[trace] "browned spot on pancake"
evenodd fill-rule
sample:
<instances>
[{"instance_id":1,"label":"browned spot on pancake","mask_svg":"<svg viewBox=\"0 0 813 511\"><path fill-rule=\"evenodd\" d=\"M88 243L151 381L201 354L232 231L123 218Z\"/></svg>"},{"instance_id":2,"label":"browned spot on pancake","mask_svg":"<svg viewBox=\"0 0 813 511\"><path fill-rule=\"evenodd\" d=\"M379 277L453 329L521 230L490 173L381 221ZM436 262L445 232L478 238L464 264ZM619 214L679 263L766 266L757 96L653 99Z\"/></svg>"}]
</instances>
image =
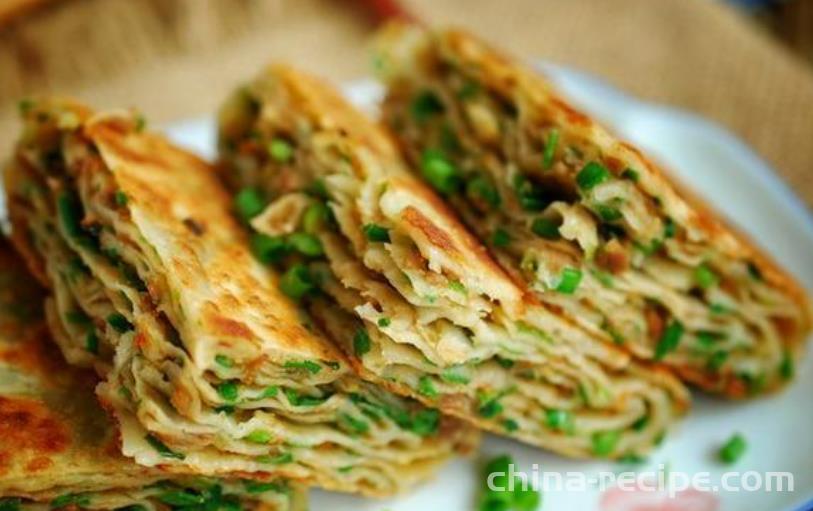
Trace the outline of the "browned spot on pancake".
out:
<instances>
[{"instance_id":1,"label":"browned spot on pancake","mask_svg":"<svg viewBox=\"0 0 813 511\"><path fill-rule=\"evenodd\" d=\"M647 325L647 329L649 338L655 340L660 339L664 329L664 320L661 312L655 306L648 306L645 310L645 318Z\"/></svg>"},{"instance_id":2,"label":"browned spot on pancake","mask_svg":"<svg viewBox=\"0 0 813 511\"><path fill-rule=\"evenodd\" d=\"M608 169L612 171L616 174L620 174L626 167L625 163L619 159L612 156L608 156L604 158L604 163Z\"/></svg>"},{"instance_id":3,"label":"browned spot on pancake","mask_svg":"<svg viewBox=\"0 0 813 511\"><path fill-rule=\"evenodd\" d=\"M622 245L617 240L613 239L601 250L597 253L595 259L597 266L616 275L620 274L628 269L629 263L626 251Z\"/></svg>"},{"instance_id":4,"label":"browned spot on pancake","mask_svg":"<svg viewBox=\"0 0 813 511\"><path fill-rule=\"evenodd\" d=\"M149 342L149 338L141 331L137 331L134 339L134 343L137 348L142 351L148 346Z\"/></svg>"},{"instance_id":5,"label":"browned spot on pancake","mask_svg":"<svg viewBox=\"0 0 813 511\"><path fill-rule=\"evenodd\" d=\"M3 450L0 454L0 475L5 475L9 470L11 463L12 457L11 453Z\"/></svg>"},{"instance_id":6,"label":"browned spot on pancake","mask_svg":"<svg viewBox=\"0 0 813 511\"><path fill-rule=\"evenodd\" d=\"M38 456L29 461L26 465L26 470L30 472L36 472L41 471L48 468L53 464L50 458L42 456Z\"/></svg>"},{"instance_id":7,"label":"browned spot on pancake","mask_svg":"<svg viewBox=\"0 0 813 511\"><path fill-rule=\"evenodd\" d=\"M412 206L409 206L403 210L401 215L404 221L411 225L423 233L430 243L447 252L457 252L456 247L450 236L443 230L437 226L427 217L418 210Z\"/></svg>"},{"instance_id":8,"label":"browned spot on pancake","mask_svg":"<svg viewBox=\"0 0 813 511\"><path fill-rule=\"evenodd\" d=\"M43 454L55 454L66 450L69 444L69 435L63 419L58 417L41 402L27 398L17 398L13 399L0 396L0 444L12 448L17 452L25 450Z\"/></svg>"},{"instance_id":9,"label":"browned spot on pancake","mask_svg":"<svg viewBox=\"0 0 813 511\"><path fill-rule=\"evenodd\" d=\"M591 122L590 118L575 109L567 103L558 98L551 98L551 104L567 117L568 121L574 124L584 126L590 126Z\"/></svg>"},{"instance_id":10,"label":"browned spot on pancake","mask_svg":"<svg viewBox=\"0 0 813 511\"><path fill-rule=\"evenodd\" d=\"M771 317L771 321L774 325L779 333L781 338L786 340L789 339L795 339L797 334L797 327L798 325L796 321L787 317L775 317Z\"/></svg>"},{"instance_id":11,"label":"browned spot on pancake","mask_svg":"<svg viewBox=\"0 0 813 511\"><path fill-rule=\"evenodd\" d=\"M192 397L186 388L176 384L171 397L171 401L175 408L182 414L187 413L192 403Z\"/></svg>"},{"instance_id":12,"label":"browned spot on pancake","mask_svg":"<svg viewBox=\"0 0 813 511\"><path fill-rule=\"evenodd\" d=\"M211 313L207 315L208 320L207 322L215 334L246 339L253 339L254 337L253 331L244 323L223 316L217 313Z\"/></svg>"}]
</instances>

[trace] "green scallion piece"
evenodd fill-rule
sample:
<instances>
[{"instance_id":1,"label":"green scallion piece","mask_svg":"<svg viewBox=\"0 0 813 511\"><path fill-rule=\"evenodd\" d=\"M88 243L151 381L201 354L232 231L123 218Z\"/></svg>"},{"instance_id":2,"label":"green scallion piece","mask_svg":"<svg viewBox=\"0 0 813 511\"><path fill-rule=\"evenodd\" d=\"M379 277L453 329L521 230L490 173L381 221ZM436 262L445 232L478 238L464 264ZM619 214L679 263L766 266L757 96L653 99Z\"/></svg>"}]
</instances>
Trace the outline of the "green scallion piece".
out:
<instances>
[{"instance_id":1,"label":"green scallion piece","mask_svg":"<svg viewBox=\"0 0 813 511\"><path fill-rule=\"evenodd\" d=\"M457 92L457 97L462 100L472 99L471 98L477 95L480 90L480 84L474 81L469 80L465 82L462 86Z\"/></svg>"},{"instance_id":2,"label":"green scallion piece","mask_svg":"<svg viewBox=\"0 0 813 511\"><path fill-rule=\"evenodd\" d=\"M615 222L622 219L623 217L621 210L613 206L608 205L604 204L599 204L593 207L600 218L603 222Z\"/></svg>"},{"instance_id":3,"label":"green scallion piece","mask_svg":"<svg viewBox=\"0 0 813 511\"><path fill-rule=\"evenodd\" d=\"M418 94L413 100L410 106L410 110L413 117L419 122L423 122L432 116L443 112L444 108L439 98L432 91L426 90Z\"/></svg>"},{"instance_id":4,"label":"green scallion piece","mask_svg":"<svg viewBox=\"0 0 813 511\"><path fill-rule=\"evenodd\" d=\"M230 380L221 383L216 386L217 393L227 402L232 402L236 401L239 395L239 384L235 381Z\"/></svg>"},{"instance_id":5,"label":"green scallion piece","mask_svg":"<svg viewBox=\"0 0 813 511\"><path fill-rule=\"evenodd\" d=\"M258 189L251 187L245 187L236 194L234 200L234 206L237 213L243 220L247 222L262 212L265 208L266 202L262 194Z\"/></svg>"},{"instance_id":6,"label":"green scallion piece","mask_svg":"<svg viewBox=\"0 0 813 511\"><path fill-rule=\"evenodd\" d=\"M134 330L133 324L128 321L122 314L118 313L111 313L106 319L108 324L117 332L121 334Z\"/></svg>"},{"instance_id":7,"label":"green scallion piece","mask_svg":"<svg viewBox=\"0 0 813 511\"><path fill-rule=\"evenodd\" d=\"M565 294L573 294L580 284L582 277L582 272L576 268L567 267L562 272L559 283L555 289L558 292Z\"/></svg>"},{"instance_id":8,"label":"green scallion piece","mask_svg":"<svg viewBox=\"0 0 813 511\"><path fill-rule=\"evenodd\" d=\"M288 245L282 236L269 236L265 234L254 232L251 237L250 244L251 250L256 259L264 264L270 264L278 262L284 257L288 250Z\"/></svg>"},{"instance_id":9,"label":"green scallion piece","mask_svg":"<svg viewBox=\"0 0 813 511\"><path fill-rule=\"evenodd\" d=\"M552 166L555 155L555 153L559 138L559 130L555 128L550 131L544 148L542 162L543 169L548 169Z\"/></svg>"},{"instance_id":10,"label":"green scallion piece","mask_svg":"<svg viewBox=\"0 0 813 511\"><path fill-rule=\"evenodd\" d=\"M206 499L202 494L189 492L184 490L172 490L161 493L156 498L163 503L169 506L182 508L198 506L201 506L205 503Z\"/></svg>"},{"instance_id":11,"label":"green scallion piece","mask_svg":"<svg viewBox=\"0 0 813 511\"><path fill-rule=\"evenodd\" d=\"M185 459L185 455L182 453L174 451L171 449L158 438L150 434L145 436L145 440L162 456L166 458L178 459L181 460Z\"/></svg>"},{"instance_id":12,"label":"green scallion piece","mask_svg":"<svg viewBox=\"0 0 813 511\"><path fill-rule=\"evenodd\" d=\"M695 268L694 275L694 280L699 287L703 289L707 289L714 286L719 282L719 278L707 264L704 263Z\"/></svg>"},{"instance_id":13,"label":"green scallion piece","mask_svg":"<svg viewBox=\"0 0 813 511\"><path fill-rule=\"evenodd\" d=\"M293 406L304 406L302 407L316 406L320 405L326 401L329 397L319 397L304 395L301 394L295 390L286 388L283 391L290 404Z\"/></svg>"},{"instance_id":14,"label":"green scallion piece","mask_svg":"<svg viewBox=\"0 0 813 511\"><path fill-rule=\"evenodd\" d=\"M294 299L299 299L314 290L315 286L311 275L307 267L301 264L297 264L292 266L284 273L280 279L280 288L284 294Z\"/></svg>"},{"instance_id":15,"label":"green scallion piece","mask_svg":"<svg viewBox=\"0 0 813 511\"><path fill-rule=\"evenodd\" d=\"M639 172L631 168L626 168L621 174L622 178L638 183L640 179L640 175Z\"/></svg>"},{"instance_id":16,"label":"green scallion piece","mask_svg":"<svg viewBox=\"0 0 813 511\"><path fill-rule=\"evenodd\" d=\"M329 217L329 211L326 205L321 202L313 202L305 211L302 218L302 227L305 232L312 235L317 233L326 223Z\"/></svg>"},{"instance_id":17,"label":"green scallion piece","mask_svg":"<svg viewBox=\"0 0 813 511\"><path fill-rule=\"evenodd\" d=\"M229 357L221 354L217 354L214 359L216 363L222 367L226 368L230 368L234 366L234 361Z\"/></svg>"},{"instance_id":18,"label":"green scallion piece","mask_svg":"<svg viewBox=\"0 0 813 511\"><path fill-rule=\"evenodd\" d=\"M365 421L357 418L345 413L339 414L339 423L351 432L358 435L364 434L368 432L369 428L369 424Z\"/></svg>"},{"instance_id":19,"label":"green scallion piece","mask_svg":"<svg viewBox=\"0 0 813 511\"><path fill-rule=\"evenodd\" d=\"M559 226L559 221L547 218L541 217L534 220L530 228L534 234L543 238L551 240L560 239Z\"/></svg>"},{"instance_id":20,"label":"green scallion piece","mask_svg":"<svg viewBox=\"0 0 813 511\"><path fill-rule=\"evenodd\" d=\"M478 411L479 415L485 418L491 418L495 417L500 414L503 410L503 406L498 402L497 398L495 398L485 402L479 407Z\"/></svg>"},{"instance_id":21,"label":"green scallion piece","mask_svg":"<svg viewBox=\"0 0 813 511\"><path fill-rule=\"evenodd\" d=\"M580 189L584 191L590 190L609 179L611 175L608 169L602 165L594 161L591 161L584 166L576 176L576 181Z\"/></svg>"},{"instance_id":22,"label":"green scallion piece","mask_svg":"<svg viewBox=\"0 0 813 511\"><path fill-rule=\"evenodd\" d=\"M271 157L276 161L282 163L288 162L293 157L294 149L290 142L281 138L273 138L268 146L268 150Z\"/></svg>"},{"instance_id":23,"label":"green scallion piece","mask_svg":"<svg viewBox=\"0 0 813 511\"><path fill-rule=\"evenodd\" d=\"M445 382L455 384L466 384L470 382L470 378L465 374L460 371L460 368L454 366L444 369L439 377Z\"/></svg>"},{"instance_id":24,"label":"green scallion piece","mask_svg":"<svg viewBox=\"0 0 813 511\"><path fill-rule=\"evenodd\" d=\"M426 375L420 377L418 385L418 393L427 397L434 398L438 397L438 392L434 385L432 378Z\"/></svg>"},{"instance_id":25,"label":"green scallion piece","mask_svg":"<svg viewBox=\"0 0 813 511\"><path fill-rule=\"evenodd\" d=\"M517 431L519 428L519 424L514 420L509 418L503 421L503 426L506 432L510 432L509 433Z\"/></svg>"},{"instance_id":26,"label":"green scallion piece","mask_svg":"<svg viewBox=\"0 0 813 511\"><path fill-rule=\"evenodd\" d=\"M466 194L469 199L475 202L484 204L492 209L499 207L501 200L499 193L496 188L486 176L478 175L468 181L466 185Z\"/></svg>"},{"instance_id":27,"label":"green scallion piece","mask_svg":"<svg viewBox=\"0 0 813 511\"><path fill-rule=\"evenodd\" d=\"M708 359L707 366L709 370L714 372L719 371L724 364L728 357L729 353L721 350L716 352Z\"/></svg>"},{"instance_id":28,"label":"green scallion piece","mask_svg":"<svg viewBox=\"0 0 813 511\"><path fill-rule=\"evenodd\" d=\"M662 334L660 339L656 347L654 356L655 360L661 360L669 353L675 350L679 344L684 332L683 324L677 320L672 320Z\"/></svg>"},{"instance_id":29,"label":"green scallion piece","mask_svg":"<svg viewBox=\"0 0 813 511\"><path fill-rule=\"evenodd\" d=\"M785 380L790 380L794 377L795 373L795 369L794 358L792 352L786 351L783 355L782 361L780 362L779 371L781 377Z\"/></svg>"},{"instance_id":30,"label":"green scallion piece","mask_svg":"<svg viewBox=\"0 0 813 511\"><path fill-rule=\"evenodd\" d=\"M565 410L555 409L548 409L545 417L547 426L555 430L570 433L573 431L574 427L573 417L571 413Z\"/></svg>"},{"instance_id":31,"label":"green scallion piece","mask_svg":"<svg viewBox=\"0 0 813 511\"><path fill-rule=\"evenodd\" d=\"M354 353L358 356L362 356L369 352L371 345L371 341L369 335L366 330L362 328L357 331L354 336L353 341Z\"/></svg>"},{"instance_id":32,"label":"green scallion piece","mask_svg":"<svg viewBox=\"0 0 813 511\"><path fill-rule=\"evenodd\" d=\"M55 498L50 503L51 508L54 509L70 506L78 508L82 508L87 506L91 503L90 495L74 493L68 493Z\"/></svg>"},{"instance_id":33,"label":"green scallion piece","mask_svg":"<svg viewBox=\"0 0 813 511\"><path fill-rule=\"evenodd\" d=\"M541 211L551 202L545 195L543 188L525 176L519 175L515 177L514 184L515 193L522 209L526 211Z\"/></svg>"},{"instance_id":34,"label":"green scallion piece","mask_svg":"<svg viewBox=\"0 0 813 511\"><path fill-rule=\"evenodd\" d=\"M382 317L377 320L377 325L380 327L385 328L391 325L391 319L387 317Z\"/></svg>"},{"instance_id":35,"label":"green scallion piece","mask_svg":"<svg viewBox=\"0 0 813 511\"><path fill-rule=\"evenodd\" d=\"M667 217L664 223L664 235L663 233L665 239L673 238L676 234L677 226L672 218Z\"/></svg>"},{"instance_id":36,"label":"green scallion piece","mask_svg":"<svg viewBox=\"0 0 813 511\"><path fill-rule=\"evenodd\" d=\"M99 339L95 331L92 330L87 332L85 339L85 349L90 353L94 354L98 354L99 343Z\"/></svg>"},{"instance_id":37,"label":"green scallion piece","mask_svg":"<svg viewBox=\"0 0 813 511\"><path fill-rule=\"evenodd\" d=\"M255 429L243 438L248 442L258 444L267 444L274 438L271 432L265 430Z\"/></svg>"},{"instance_id":38,"label":"green scallion piece","mask_svg":"<svg viewBox=\"0 0 813 511\"><path fill-rule=\"evenodd\" d=\"M491 239L491 244L496 247L501 248L507 247L510 242L510 236L507 231L501 228L497 228L493 233Z\"/></svg>"},{"instance_id":39,"label":"green scallion piece","mask_svg":"<svg viewBox=\"0 0 813 511\"><path fill-rule=\"evenodd\" d=\"M732 464L739 460L745 452L747 447L747 444L744 437L740 434L736 433L724 444L721 447L718 453L718 456L721 461L726 464Z\"/></svg>"},{"instance_id":40,"label":"green scallion piece","mask_svg":"<svg viewBox=\"0 0 813 511\"><path fill-rule=\"evenodd\" d=\"M444 156L442 152L434 149L427 149L422 153L421 164L422 177L435 189L443 194L451 194L457 191L460 185L460 178L457 168Z\"/></svg>"},{"instance_id":41,"label":"green scallion piece","mask_svg":"<svg viewBox=\"0 0 813 511\"><path fill-rule=\"evenodd\" d=\"M609 456L614 450L620 438L620 431L603 431L592 434L592 446L593 452L596 456L601 457Z\"/></svg>"},{"instance_id":42,"label":"green scallion piece","mask_svg":"<svg viewBox=\"0 0 813 511\"><path fill-rule=\"evenodd\" d=\"M413 433L424 437L435 434L437 432L440 421L440 413L434 409L422 409L415 413L411 420L410 429Z\"/></svg>"},{"instance_id":43,"label":"green scallion piece","mask_svg":"<svg viewBox=\"0 0 813 511\"><path fill-rule=\"evenodd\" d=\"M320 364L317 363L310 360L303 360L301 361L288 361L284 364L283 368L290 369L305 370L312 374L316 374L320 372L322 368Z\"/></svg>"},{"instance_id":44,"label":"green scallion piece","mask_svg":"<svg viewBox=\"0 0 813 511\"><path fill-rule=\"evenodd\" d=\"M117 190L114 195L114 200L116 205L120 207L123 207L127 205L128 201L128 197L123 191L119 190Z\"/></svg>"},{"instance_id":45,"label":"green scallion piece","mask_svg":"<svg viewBox=\"0 0 813 511\"><path fill-rule=\"evenodd\" d=\"M318 257L324 255L324 249L320 240L315 236L311 234L303 232L296 232L288 235L287 240L287 244L297 252L308 257Z\"/></svg>"},{"instance_id":46,"label":"green scallion piece","mask_svg":"<svg viewBox=\"0 0 813 511\"><path fill-rule=\"evenodd\" d=\"M372 242L380 242L389 243L390 241L389 229L380 225L369 223L363 226L363 231L367 239Z\"/></svg>"}]
</instances>

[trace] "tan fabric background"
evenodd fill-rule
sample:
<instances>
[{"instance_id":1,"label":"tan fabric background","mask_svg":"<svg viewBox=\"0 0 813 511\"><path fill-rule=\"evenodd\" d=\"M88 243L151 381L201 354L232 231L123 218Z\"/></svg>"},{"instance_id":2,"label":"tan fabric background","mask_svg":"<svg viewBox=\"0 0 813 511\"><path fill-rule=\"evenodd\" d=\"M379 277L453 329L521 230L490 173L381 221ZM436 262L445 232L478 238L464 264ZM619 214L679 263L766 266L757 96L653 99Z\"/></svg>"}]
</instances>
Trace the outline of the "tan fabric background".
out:
<instances>
[{"instance_id":1,"label":"tan fabric background","mask_svg":"<svg viewBox=\"0 0 813 511\"><path fill-rule=\"evenodd\" d=\"M366 74L366 38L372 26L344 0L67 0L55 3L0 30L0 154L6 154L16 128L15 105L20 97L45 91L71 94L99 106L138 106L153 123L212 112L227 91L270 59L284 59L339 81ZM405 0L407 7L431 23L453 23L469 27L525 58L539 57L590 71L637 96L690 109L719 122L740 135L765 157L809 204L813 205L813 72L753 24L715 0Z\"/></svg>"}]
</instances>

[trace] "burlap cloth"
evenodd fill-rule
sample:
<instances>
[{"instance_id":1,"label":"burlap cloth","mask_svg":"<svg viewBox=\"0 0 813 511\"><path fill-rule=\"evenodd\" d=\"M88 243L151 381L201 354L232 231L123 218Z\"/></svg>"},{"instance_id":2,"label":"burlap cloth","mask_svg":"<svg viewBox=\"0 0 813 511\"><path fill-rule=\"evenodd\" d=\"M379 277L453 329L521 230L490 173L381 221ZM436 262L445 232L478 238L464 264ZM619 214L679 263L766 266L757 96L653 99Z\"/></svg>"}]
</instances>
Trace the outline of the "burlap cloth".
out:
<instances>
[{"instance_id":1,"label":"burlap cloth","mask_svg":"<svg viewBox=\"0 0 813 511\"><path fill-rule=\"evenodd\" d=\"M21 96L48 90L73 95L99 106L137 106L155 123L211 112L229 89L270 59L284 59L339 81L365 75L367 59L365 42L371 26L343 0L65 0L42 9L0 29L0 153L4 158L17 128L15 106ZM539 57L595 73L622 89L640 97L689 109L712 119L734 131L766 158L810 206L813 198L813 72L752 23L716 0L405 0L406 6L430 23L456 23L474 29L500 45L527 58Z\"/></svg>"}]
</instances>

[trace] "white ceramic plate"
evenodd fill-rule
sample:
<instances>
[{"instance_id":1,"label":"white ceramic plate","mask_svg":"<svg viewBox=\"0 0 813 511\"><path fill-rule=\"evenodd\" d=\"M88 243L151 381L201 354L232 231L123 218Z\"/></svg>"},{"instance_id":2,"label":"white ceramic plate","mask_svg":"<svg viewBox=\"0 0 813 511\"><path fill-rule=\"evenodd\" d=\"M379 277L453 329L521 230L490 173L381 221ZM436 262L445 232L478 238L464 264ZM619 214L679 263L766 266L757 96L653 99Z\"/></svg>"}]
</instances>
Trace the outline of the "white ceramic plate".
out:
<instances>
[{"instance_id":1,"label":"white ceramic plate","mask_svg":"<svg viewBox=\"0 0 813 511\"><path fill-rule=\"evenodd\" d=\"M661 464L671 471L694 475L708 470L712 492L685 491L669 501L660 493L602 491L598 484L589 484L587 490L545 490L541 509L548 511L732 511L801 510L813 505L813 357L808 356L797 369L797 381L785 393L769 398L734 404L697 395L690 415L645 464L631 467L616 463L572 461L498 437L487 436L483 446L483 456L510 453L521 469L531 473L533 463L543 471L578 472L596 478L600 471L657 470ZM609 87L593 77L573 71L545 66L545 71L580 106L647 151L739 225L801 279L808 289L813 288L813 217L767 165L731 134L704 120L684 112L640 102ZM338 511L427 510L463 511L475 508L475 496L479 483L475 461L455 460L432 481L398 500L374 501L319 491L312 494L312 509ZM166 130L173 139L208 158L214 155L213 120L201 119L172 125ZM791 472L795 491L725 491L713 491L725 471L757 472L727 482L740 481L747 489L768 472ZM734 466L722 466L715 458L716 449L734 432L742 432L748 443L747 453ZM365 109L372 110L381 92L374 83L365 81L347 86L347 95Z\"/></svg>"}]
</instances>

